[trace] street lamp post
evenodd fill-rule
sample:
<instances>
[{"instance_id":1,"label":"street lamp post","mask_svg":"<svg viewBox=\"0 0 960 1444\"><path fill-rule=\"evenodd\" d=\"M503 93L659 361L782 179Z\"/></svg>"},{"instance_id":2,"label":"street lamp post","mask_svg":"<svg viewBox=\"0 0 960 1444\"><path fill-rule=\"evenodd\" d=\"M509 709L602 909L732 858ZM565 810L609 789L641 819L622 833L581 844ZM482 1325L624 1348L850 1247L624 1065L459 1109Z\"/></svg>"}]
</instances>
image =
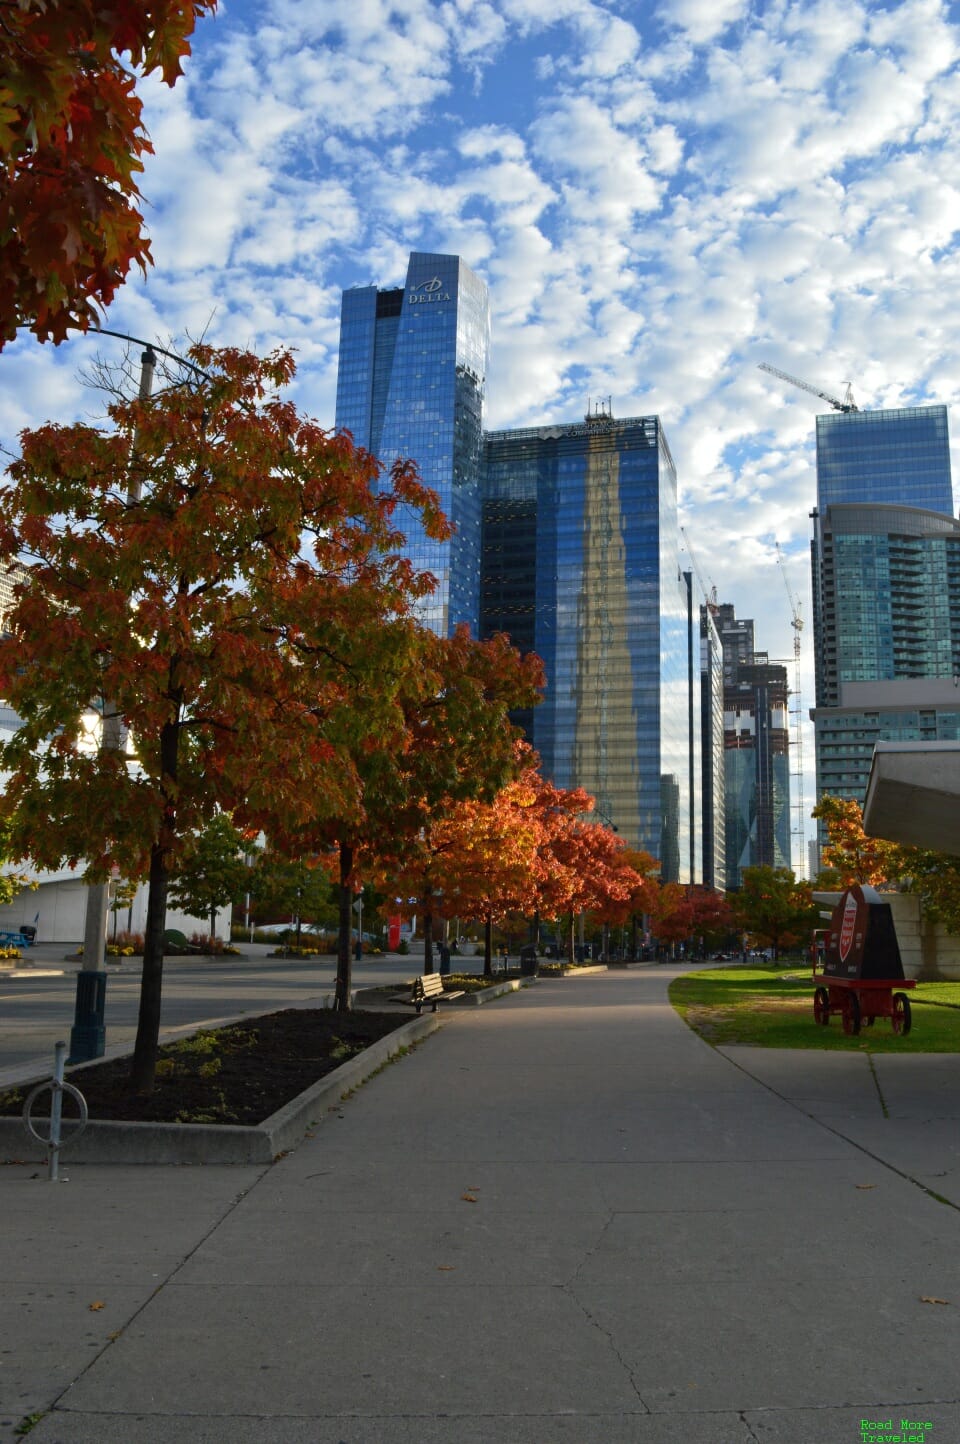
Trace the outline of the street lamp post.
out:
<instances>
[{"instance_id":1,"label":"street lamp post","mask_svg":"<svg viewBox=\"0 0 960 1444\"><path fill-rule=\"evenodd\" d=\"M103 1056L105 1049L105 1005L106 983L105 949L110 897L109 883L88 885L81 968L77 977L74 1024L71 1030L69 1063L78 1063ZM104 701L100 746L105 749L119 750L125 744L120 716L114 704ZM141 357L141 370L138 396L141 401L148 400L152 392L157 357L149 343L145 343L145 349ZM127 500L134 503L141 498L140 481L132 480Z\"/></svg>"}]
</instances>

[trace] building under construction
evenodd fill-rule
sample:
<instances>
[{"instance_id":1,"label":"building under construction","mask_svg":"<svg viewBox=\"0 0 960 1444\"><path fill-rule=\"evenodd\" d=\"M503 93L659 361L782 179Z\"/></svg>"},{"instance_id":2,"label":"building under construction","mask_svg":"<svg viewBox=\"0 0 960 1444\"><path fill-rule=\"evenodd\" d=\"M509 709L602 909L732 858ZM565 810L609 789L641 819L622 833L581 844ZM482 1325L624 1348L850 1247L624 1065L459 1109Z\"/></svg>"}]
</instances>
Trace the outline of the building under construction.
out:
<instances>
[{"instance_id":1,"label":"building under construction","mask_svg":"<svg viewBox=\"0 0 960 1444\"><path fill-rule=\"evenodd\" d=\"M727 888L740 887L743 869L751 866L791 867L789 688L787 666L755 648L753 619L736 619L734 605L727 603L711 608L723 650L724 731L725 863Z\"/></svg>"}]
</instances>

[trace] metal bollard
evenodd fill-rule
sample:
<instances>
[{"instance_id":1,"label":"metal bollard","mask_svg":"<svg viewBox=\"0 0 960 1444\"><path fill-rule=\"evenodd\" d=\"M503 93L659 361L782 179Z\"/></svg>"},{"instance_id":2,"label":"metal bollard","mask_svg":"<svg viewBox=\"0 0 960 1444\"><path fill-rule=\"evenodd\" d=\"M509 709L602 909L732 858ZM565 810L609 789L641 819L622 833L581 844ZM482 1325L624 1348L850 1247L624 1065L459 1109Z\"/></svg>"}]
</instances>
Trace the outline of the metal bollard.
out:
<instances>
[{"instance_id":1,"label":"metal bollard","mask_svg":"<svg viewBox=\"0 0 960 1444\"><path fill-rule=\"evenodd\" d=\"M53 1079L37 1085L29 1094L24 1104L23 1117L25 1128L38 1141L46 1145L48 1156L48 1178L52 1181L58 1181L59 1154L61 1146L62 1104L64 1091L69 1093L78 1104L80 1116L79 1125L71 1137L77 1138L85 1127L88 1119L87 1103L81 1092L71 1084L64 1081L67 1044L61 1041L56 1043ZM34 1126L32 1119L32 1109L37 1097L49 1090L51 1094L50 1115L50 1138L44 1139Z\"/></svg>"}]
</instances>

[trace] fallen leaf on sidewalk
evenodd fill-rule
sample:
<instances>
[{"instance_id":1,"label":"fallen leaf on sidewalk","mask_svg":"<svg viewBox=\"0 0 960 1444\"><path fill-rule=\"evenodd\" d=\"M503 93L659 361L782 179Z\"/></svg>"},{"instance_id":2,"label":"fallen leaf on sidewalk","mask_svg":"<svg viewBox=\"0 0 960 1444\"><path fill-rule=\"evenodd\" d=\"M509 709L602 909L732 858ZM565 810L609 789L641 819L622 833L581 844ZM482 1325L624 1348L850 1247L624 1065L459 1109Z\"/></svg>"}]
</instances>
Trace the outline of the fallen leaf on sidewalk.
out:
<instances>
[{"instance_id":1,"label":"fallen leaf on sidewalk","mask_svg":"<svg viewBox=\"0 0 960 1444\"><path fill-rule=\"evenodd\" d=\"M872 1189L877 1185L871 1184L858 1184L854 1187L859 1190L868 1190Z\"/></svg>"},{"instance_id":2,"label":"fallen leaf on sidewalk","mask_svg":"<svg viewBox=\"0 0 960 1444\"><path fill-rule=\"evenodd\" d=\"M948 1305L949 1301L933 1296L921 1296L920 1302L931 1304Z\"/></svg>"},{"instance_id":3,"label":"fallen leaf on sidewalk","mask_svg":"<svg viewBox=\"0 0 960 1444\"><path fill-rule=\"evenodd\" d=\"M101 1310L105 1307L105 1303L102 1301L94 1301L89 1306L89 1311L97 1311Z\"/></svg>"},{"instance_id":4,"label":"fallen leaf on sidewalk","mask_svg":"<svg viewBox=\"0 0 960 1444\"><path fill-rule=\"evenodd\" d=\"M471 1194L467 1193L461 1194L461 1199L468 1202L475 1203L477 1202L477 1198Z\"/></svg>"},{"instance_id":5,"label":"fallen leaf on sidewalk","mask_svg":"<svg viewBox=\"0 0 960 1444\"><path fill-rule=\"evenodd\" d=\"M454 1271L456 1266L447 1265L441 1265L437 1266L437 1271Z\"/></svg>"}]
</instances>

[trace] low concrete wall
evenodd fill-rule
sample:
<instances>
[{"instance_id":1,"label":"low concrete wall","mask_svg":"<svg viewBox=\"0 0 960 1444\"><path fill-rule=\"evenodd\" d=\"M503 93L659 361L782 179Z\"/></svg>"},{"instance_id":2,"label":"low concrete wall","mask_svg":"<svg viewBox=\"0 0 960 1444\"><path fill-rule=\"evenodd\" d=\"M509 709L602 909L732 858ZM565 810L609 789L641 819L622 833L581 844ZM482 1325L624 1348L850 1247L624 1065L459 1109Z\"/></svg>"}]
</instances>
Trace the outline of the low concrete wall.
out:
<instances>
[{"instance_id":1,"label":"low concrete wall","mask_svg":"<svg viewBox=\"0 0 960 1444\"><path fill-rule=\"evenodd\" d=\"M76 1141L64 1144L60 1159L61 1171L73 1163L158 1164L266 1164L300 1144L307 1130L322 1122L326 1112L340 1103L344 1095L359 1086L393 1056L441 1026L441 1015L428 1014L411 1020L339 1067L257 1126L182 1124L155 1124L92 1120ZM0 1160L46 1161L47 1149L28 1134L20 1118L0 1118ZM82 1090L82 1070L71 1074L67 1079Z\"/></svg>"}]
</instances>

